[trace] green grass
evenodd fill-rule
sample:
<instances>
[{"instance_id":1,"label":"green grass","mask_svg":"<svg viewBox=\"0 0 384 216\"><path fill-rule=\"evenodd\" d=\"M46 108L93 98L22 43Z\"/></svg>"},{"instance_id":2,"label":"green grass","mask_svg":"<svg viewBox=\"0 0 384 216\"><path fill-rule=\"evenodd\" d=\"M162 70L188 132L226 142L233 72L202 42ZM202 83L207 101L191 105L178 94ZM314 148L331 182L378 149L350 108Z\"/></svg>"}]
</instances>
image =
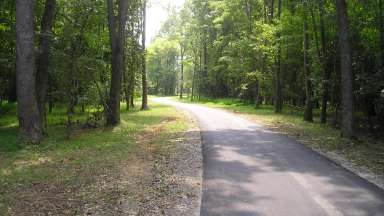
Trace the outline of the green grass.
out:
<instances>
[{"instance_id":1,"label":"green grass","mask_svg":"<svg viewBox=\"0 0 384 216\"><path fill-rule=\"evenodd\" d=\"M142 112L137 111L121 112L121 124L114 128L105 128L89 130L76 130L70 139L66 139L66 130L63 124L65 121L65 111L64 107L56 107L53 113L48 116L48 135L40 145L29 145L20 142L18 138L18 130L15 109L10 109L0 120L0 215L4 215L7 210L7 203L14 190L21 186L27 186L34 183L60 184L65 185L72 184L76 181L88 181L90 177L102 172L103 169L108 169L125 160L137 145L137 135L141 134L145 129L160 123L166 119L172 117L179 118L166 126L159 135L159 145L167 143L166 141L169 137L169 134L183 131L187 126L180 116L173 108L155 104L151 104L151 110ZM76 120L83 121L87 118L88 114L76 114Z\"/></svg>"},{"instance_id":2,"label":"green grass","mask_svg":"<svg viewBox=\"0 0 384 216\"><path fill-rule=\"evenodd\" d=\"M180 101L191 103L199 103L210 107L219 108L227 110L244 115L251 120L256 121L296 139L307 146L326 152L335 152L342 155L355 164L359 166L365 167L381 176L384 172L384 146L382 141L369 136L362 136L357 140L350 140L341 138L339 129L334 128L329 125L320 124L319 115L319 110L314 110L314 122L312 123L303 121L303 111L297 108L289 107L284 107L283 113L279 114L275 114L273 106L263 105L256 109L254 105L246 104L237 99L228 98L214 99L205 98L199 101L197 100L192 102L185 98Z\"/></svg>"}]
</instances>

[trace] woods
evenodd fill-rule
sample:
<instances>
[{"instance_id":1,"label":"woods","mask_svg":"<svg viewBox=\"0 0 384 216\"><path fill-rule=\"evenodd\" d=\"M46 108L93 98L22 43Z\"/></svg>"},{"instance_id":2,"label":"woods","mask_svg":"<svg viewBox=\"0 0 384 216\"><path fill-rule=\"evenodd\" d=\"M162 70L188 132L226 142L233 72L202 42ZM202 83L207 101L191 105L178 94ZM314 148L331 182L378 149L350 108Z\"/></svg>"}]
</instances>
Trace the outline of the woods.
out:
<instances>
[{"instance_id":1,"label":"woods","mask_svg":"<svg viewBox=\"0 0 384 216\"><path fill-rule=\"evenodd\" d=\"M5 1L1 2L1 17L0 34L2 46L1 53L0 104L17 102L20 133L30 141L37 144L46 134L46 115L58 104L67 104L67 118L66 123L69 133L76 124L76 112L92 112L95 119L88 119L95 125L116 126L119 122L121 101L126 104L126 110L134 107L133 99L137 96L142 96L141 110L148 109L148 94L177 95L181 98L186 95L193 99L207 97L217 98L224 97L240 98L244 103L253 103L256 108L262 105L272 105L276 113L284 112L284 107L294 107L303 111L303 119L310 122L315 121L341 128L344 137L353 139L356 130L377 135L383 130L384 108L384 99L381 94L384 85L383 58L384 34L382 0L363 3L357 1L305 0L301 1L291 0L248 0L236 2L225 0L188 0L180 10L169 8L169 19L163 24L160 33L146 49L146 9L149 3L144 0L126 1L101 0L95 1L50 0L24 1Z\"/></svg>"},{"instance_id":2,"label":"woods","mask_svg":"<svg viewBox=\"0 0 384 216\"><path fill-rule=\"evenodd\" d=\"M45 116L57 106L67 104L67 119L65 124L70 134L73 127L77 127L76 113L88 113L93 116L81 124L116 126L120 120L120 102L126 102L128 109L133 106L133 98L144 93L143 100L143 108L147 108L145 54L145 1L137 0L131 1L125 0L117 1L109 0L87 1L43 0L30 1L24 0L16 1L7 0L0 2L0 35L2 47L0 54L1 65L0 70L0 116L6 112L1 105L6 103L11 104L17 101L20 132L27 142L39 143L46 134L48 125ZM138 82L143 76L143 82Z\"/></svg>"},{"instance_id":3,"label":"woods","mask_svg":"<svg viewBox=\"0 0 384 216\"><path fill-rule=\"evenodd\" d=\"M383 0L73 0L0 0L0 215L231 215L381 215L384 210L384 14Z\"/></svg>"},{"instance_id":4,"label":"woods","mask_svg":"<svg viewBox=\"0 0 384 216\"><path fill-rule=\"evenodd\" d=\"M148 63L150 78L150 88L154 93L169 95L187 93L191 100L199 99L203 97L214 98L230 97L239 98L245 103L253 103L256 108L261 105L272 105L276 113L282 113L286 107L302 110L304 121L315 121L341 128L343 137L352 138L356 136L356 132L378 135L383 131L384 99L380 93L384 87L384 72L382 60L383 10L381 1L362 2L358 1L306 0L249 0L241 1L219 0L188 0L179 12L170 11L170 17L163 25L162 30L149 49ZM177 45L181 42L188 45L184 48Z\"/></svg>"}]
</instances>

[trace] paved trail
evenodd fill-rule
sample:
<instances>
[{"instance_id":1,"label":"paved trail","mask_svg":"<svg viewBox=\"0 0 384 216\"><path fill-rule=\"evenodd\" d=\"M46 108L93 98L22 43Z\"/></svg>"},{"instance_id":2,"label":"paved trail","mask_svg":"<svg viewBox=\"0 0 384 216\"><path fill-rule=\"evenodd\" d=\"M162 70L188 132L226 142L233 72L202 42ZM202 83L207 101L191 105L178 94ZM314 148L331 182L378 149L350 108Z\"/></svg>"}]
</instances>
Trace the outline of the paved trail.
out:
<instances>
[{"instance_id":1,"label":"paved trail","mask_svg":"<svg viewBox=\"0 0 384 216\"><path fill-rule=\"evenodd\" d=\"M262 126L249 121L237 115L220 110L199 105L179 103L165 98L156 98L154 101L178 107L192 113L198 120L202 133L204 165L203 193L201 216L233 216L256 215L279 216L315 216L319 215L340 216L353 216L357 215L384 216L384 192L366 181L285 136L271 131Z\"/></svg>"}]
</instances>

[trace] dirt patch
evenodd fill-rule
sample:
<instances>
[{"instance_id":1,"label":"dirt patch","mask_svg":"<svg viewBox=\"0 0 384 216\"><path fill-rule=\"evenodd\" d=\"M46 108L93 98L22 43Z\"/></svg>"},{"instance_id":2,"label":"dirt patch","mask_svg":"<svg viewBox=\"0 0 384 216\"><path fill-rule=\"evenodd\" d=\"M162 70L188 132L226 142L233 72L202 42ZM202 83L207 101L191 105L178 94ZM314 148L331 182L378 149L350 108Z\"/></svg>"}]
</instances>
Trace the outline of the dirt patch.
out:
<instances>
[{"instance_id":1,"label":"dirt patch","mask_svg":"<svg viewBox=\"0 0 384 216\"><path fill-rule=\"evenodd\" d=\"M200 134L195 124L187 131L179 133L168 133L166 129L167 125L181 120L175 117L163 118L161 123L145 130L136 137L137 147L124 160L109 166L93 166L86 170L78 170L78 176L67 180L46 183L42 182L33 183L26 185L20 185L8 189L13 194L9 198L9 214L18 216L49 215L94 215L99 216L132 215L199 215L201 195L202 167L202 160Z\"/></svg>"}]
</instances>

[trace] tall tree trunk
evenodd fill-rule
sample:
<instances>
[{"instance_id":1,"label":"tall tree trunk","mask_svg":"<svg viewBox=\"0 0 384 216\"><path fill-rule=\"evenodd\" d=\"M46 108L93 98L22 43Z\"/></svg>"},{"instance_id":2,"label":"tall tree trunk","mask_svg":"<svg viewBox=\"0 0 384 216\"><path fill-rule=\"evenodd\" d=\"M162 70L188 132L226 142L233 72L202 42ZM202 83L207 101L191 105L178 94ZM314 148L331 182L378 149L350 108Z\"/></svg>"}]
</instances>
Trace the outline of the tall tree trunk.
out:
<instances>
[{"instance_id":1,"label":"tall tree trunk","mask_svg":"<svg viewBox=\"0 0 384 216\"><path fill-rule=\"evenodd\" d=\"M34 27L34 1L30 0L17 0L16 3L16 68L17 78L18 116L21 135L28 141L34 143L39 143L42 139L42 125L39 114L36 91L35 61L34 52L34 40L35 36Z\"/></svg>"},{"instance_id":2,"label":"tall tree trunk","mask_svg":"<svg viewBox=\"0 0 384 216\"><path fill-rule=\"evenodd\" d=\"M316 51L317 56L320 62L322 62L322 55L320 50L319 41L318 32L318 28L314 11L314 7L311 3L308 7L308 3L305 3L305 4L308 10L309 9L311 16L312 23L313 29L313 34L315 43ZM306 15L307 17L307 14Z\"/></svg>"},{"instance_id":3,"label":"tall tree trunk","mask_svg":"<svg viewBox=\"0 0 384 216\"><path fill-rule=\"evenodd\" d=\"M192 81L191 96L191 101L193 101L194 100L195 92L196 79L196 75L197 65L195 61L193 71Z\"/></svg>"},{"instance_id":4,"label":"tall tree trunk","mask_svg":"<svg viewBox=\"0 0 384 216\"><path fill-rule=\"evenodd\" d=\"M380 38L381 56L381 67L383 71L384 69L384 18L383 9L384 11L383 4L383 0L379 0L379 18Z\"/></svg>"},{"instance_id":5,"label":"tall tree trunk","mask_svg":"<svg viewBox=\"0 0 384 216\"><path fill-rule=\"evenodd\" d=\"M119 0L118 11L117 21L114 12L113 0L107 0L108 16L108 21L110 41L112 53L112 57L111 61L112 71L110 91L110 95L108 104L107 117L107 126L113 126L117 125L120 121L120 105L121 89L122 73L124 69L123 59L124 49L124 42L125 30L127 7L127 0ZM115 25L118 24L118 26Z\"/></svg>"},{"instance_id":6,"label":"tall tree trunk","mask_svg":"<svg viewBox=\"0 0 384 216\"><path fill-rule=\"evenodd\" d=\"M347 9L346 0L336 0L336 4L338 24L338 34L340 50L341 71L342 107L342 136L346 138L354 138L354 104L353 85L353 81L352 64L350 43L349 32Z\"/></svg>"},{"instance_id":7,"label":"tall tree trunk","mask_svg":"<svg viewBox=\"0 0 384 216\"><path fill-rule=\"evenodd\" d=\"M282 97L282 93L281 74L281 41L280 43L281 33L279 32L277 33L278 43L278 49L276 67L277 67L276 71L275 84L276 82L275 93L275 112L277 113L281 113L282 111L283 106ZM282 4L281 0L278 0L278 18L279 20L281 16Z\"/></svg>"},{"instance_id":8,"label":"tall tree trunk","mask_svg":"<svg viewBox=\"0 0 384 216\"><path fill-rule=\"evenodd\" d=\"M183 97L184 85L184 67L183 63L184 59L184 49L182 44L180 44L181 58L181 79L180 83L181 81L180 86L180 99L184 98Z\"/></svg>"},{"instance_id":9,"label":"tall tree trunk","mask_svg":"<svg viewBox=\"0 0 384 216\"><path fill-rule=\"evenodd\" d=\"M127 112L130 108L130 103L129 98L130 100L129 91L129 76L126 72L126 70L123 74L123 85L124 97L126 104L126 110Z\"/></svg>"},{"instance_id":10,"label":"tall tree trunk","mask_svg":"<svg viewBox=\"0 0 384 216\"><path fill-rule=\"evenodd\" d=\"M309 36L308 27L307 14L308 6L306 2L304 5L304 25L303 29L304 31L304 68L305 84L306 100L305 105L304 120L307 121L311 122L313 121L313 117L312 96L312 83L310 77L309 52Z\"/></svg>"},{"instance_id":11,"label":"tall tree trunk","mask_svg":"<svg viewBox=\"0 0 384 216\"><path fill-rule=\"evenodd\" d=\"M327 121L327 112L328 102L330 94L330 87L332 68L332 63L333 53L327 51L327 41L325 29L324 17L325 13L323 0L319 0L320 18L320 26L321 42L322 52L321 57L321 61L323 68L323 82L322 86L323 90L322 94L321 111L320 119L321 123L325 124Z\"/></svg>"},{"instance_id":12,"label":"tall tree trunk","mask_svg":"<svg viewBox=\"0 0 384 216\"><path fill-rule=\"evenodd\" d=\"M56 0L46 0L45 4L45 8L41 23L40 43L40 47L37 65L36 81L37 79L36 87L38 106L39 109L40 121L46 126L44 123L45 111L45 106L47 98L48 82L48 78L49 72L48 72L50 60L50 46L52 38L52 31L54 15L55 8L56 4Z\"/></svg>"},{"instance_id":13,"label":"tall tree trunk","mask_svg":"<svg viewBox=\"0 0 384 216\"><path fill-rule=\"evenodd\" d=\"M147 110L149 109L148 104L148 83L147 79L146 62L146 46L145 42L146 38L146 0L143 0L143 9L142 20L143 18L142 25L142 47L143 51L142 68L142 105L141 110Z\"/></svg>"},{"instance_id":14,"label":"tall tree trunk","mask_svg":"<svg viewBox=\"0 0 384 216\"><path fill-rule=\"evenodd\" d=\"M253 12L252 1L248 0L245 0L245 11L247 16L248 22L248 40L251 40L251 36L253 35ZM254 83L254 99L255 107L258 108L259 106L259 91L260 93L259 86L259 80L257 77ZM252 63L252 71L256 71L257 70L256 65L256 61L255 52L252 52L252 58L253 56Z\"/></svg>"}]
</instances>

